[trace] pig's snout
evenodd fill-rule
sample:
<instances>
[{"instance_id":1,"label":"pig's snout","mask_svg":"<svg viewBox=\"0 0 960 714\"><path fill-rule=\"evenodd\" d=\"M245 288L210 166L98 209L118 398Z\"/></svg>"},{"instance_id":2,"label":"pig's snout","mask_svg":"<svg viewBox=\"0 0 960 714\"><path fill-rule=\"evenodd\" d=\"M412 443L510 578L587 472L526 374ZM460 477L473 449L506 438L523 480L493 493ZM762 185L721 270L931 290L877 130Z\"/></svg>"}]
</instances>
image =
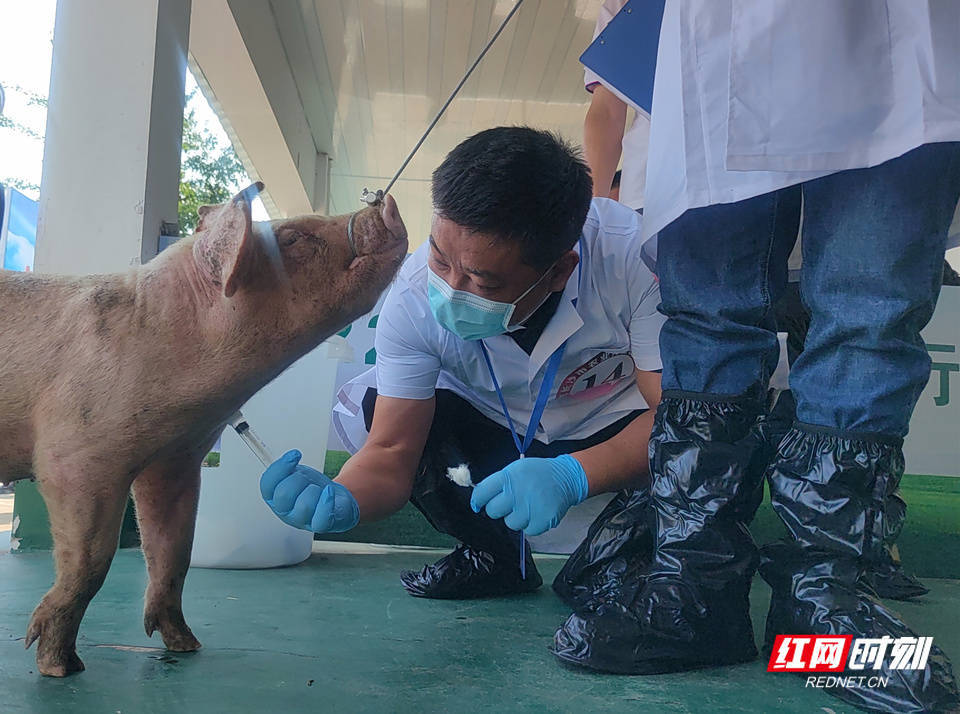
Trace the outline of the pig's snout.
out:
<instances>
[{"instance_id":1,"label":"pig's snout","mask_svg":"<svg viewBox=\"0 0 960 714\"><path fill-rule=\"evenodd\" d=\"M375 256L384 254L405 253L407 248L407 232L393 196L387 195L379 208L366 209L351 217L348 229L348 238L355 257Z\"/></svg>"}]
</instances>

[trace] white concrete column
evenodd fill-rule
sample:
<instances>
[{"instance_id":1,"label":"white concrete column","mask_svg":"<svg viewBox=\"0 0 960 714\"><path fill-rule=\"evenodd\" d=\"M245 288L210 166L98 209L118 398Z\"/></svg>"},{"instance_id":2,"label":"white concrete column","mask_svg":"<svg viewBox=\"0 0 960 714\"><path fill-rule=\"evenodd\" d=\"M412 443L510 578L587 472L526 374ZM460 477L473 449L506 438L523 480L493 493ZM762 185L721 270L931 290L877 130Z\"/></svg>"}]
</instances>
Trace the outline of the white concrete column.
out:
<instances>
[{"instance_id":1,"label":"white concrete column","mask_svg":"<svg viewBox=\"0 0 960 714\"><path fill-rule=\"evenodd\" d=\"M191 0L58 0L41 191L36 260L37 272L82 274L119 271L149 260L156 254L162 223L176 223L185 79Z\"/></svg>"}]
</instances>

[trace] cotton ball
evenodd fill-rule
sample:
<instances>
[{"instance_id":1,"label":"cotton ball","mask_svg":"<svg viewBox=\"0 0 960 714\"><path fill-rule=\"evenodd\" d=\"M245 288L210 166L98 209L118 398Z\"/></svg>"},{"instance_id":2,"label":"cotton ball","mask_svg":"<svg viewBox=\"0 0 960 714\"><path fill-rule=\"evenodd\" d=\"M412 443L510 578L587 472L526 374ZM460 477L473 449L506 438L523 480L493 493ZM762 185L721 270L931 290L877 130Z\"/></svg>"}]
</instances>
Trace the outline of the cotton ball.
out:
<instances>
[{"instance_id":1,"label":"cotton ball","mask_svg":"<svg viewBox=\"0 0 960 714\"><path fill-rule=\"evenodd\" d=\"M459 486L468 487L472 487L473 484L469 468L465 463L455 467L448 467L446 475L448 479L449 479Z\"/></svg>"}]
</instances>

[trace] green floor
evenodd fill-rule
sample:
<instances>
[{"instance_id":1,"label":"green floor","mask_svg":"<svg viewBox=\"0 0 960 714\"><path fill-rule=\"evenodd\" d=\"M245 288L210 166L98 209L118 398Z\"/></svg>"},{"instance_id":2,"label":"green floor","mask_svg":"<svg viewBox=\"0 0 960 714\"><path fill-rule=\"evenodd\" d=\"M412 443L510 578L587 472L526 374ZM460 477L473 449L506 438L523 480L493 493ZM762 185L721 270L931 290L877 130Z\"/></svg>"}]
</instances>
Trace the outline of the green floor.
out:
<instances>
[{"instance_id":1,"label":"green floor","mask_svg":"<svg viewBox=\"0 0 960 714\"><path fill-rule=\"evenodd\" d=\"M144 568L139 550L120 551L104 587L89 609L80 633L79 650L88 671L60 681L36 675L32 650L24 652L22 638L31 610L53 578L49 554L0 555L0 712L124 712L435 712L772 712L843 712L851 709L818 692L805 689L799 676L766 673L764 663L677 675L640 678L594 675L560 668L546 649L554 631L565 615L563 606L547 587L533 595L499 600L457 602L416 600L404 594L397 581L397 572L436 558L432 552L326 553L293 568L262 571L192 570L187 582L186 615L205 647L194 655L167 654L140 629ZM960 661L960 581L928 581L933 594L900 608L921 634L931 634L955 661ZM753 598L755 625L760 632L769 590L758 579ZM555 557L539 559L544 578L552 578L562 562Z\"/></svg>"}]
</instances>

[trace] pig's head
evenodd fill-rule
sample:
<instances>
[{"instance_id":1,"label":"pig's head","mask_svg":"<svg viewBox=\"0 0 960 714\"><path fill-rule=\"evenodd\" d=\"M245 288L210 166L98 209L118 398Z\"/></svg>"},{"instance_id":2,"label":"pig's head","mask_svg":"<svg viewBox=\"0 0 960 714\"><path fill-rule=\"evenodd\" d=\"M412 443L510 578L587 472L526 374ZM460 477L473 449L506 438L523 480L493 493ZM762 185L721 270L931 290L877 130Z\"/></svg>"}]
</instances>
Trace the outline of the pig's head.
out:
<instances>
[{"instance_id":1,"label":"pig's head","mask_svg":"<svg viewBox=\"0 0 960 714\"><path fill-rule=\"evenodd\" d=\"M322 339L374 307L377 299L395 275L407 251L407 233L393 198L388 195L381 206L365 208L349 216L329 217L311 215L266 222L251 222L250 198L257 193L252 186L225 204L201 208L192 252L200 277L226 300L241 305L244 316L282 336L310 340Z\"/></svg>"}]
</instances>

